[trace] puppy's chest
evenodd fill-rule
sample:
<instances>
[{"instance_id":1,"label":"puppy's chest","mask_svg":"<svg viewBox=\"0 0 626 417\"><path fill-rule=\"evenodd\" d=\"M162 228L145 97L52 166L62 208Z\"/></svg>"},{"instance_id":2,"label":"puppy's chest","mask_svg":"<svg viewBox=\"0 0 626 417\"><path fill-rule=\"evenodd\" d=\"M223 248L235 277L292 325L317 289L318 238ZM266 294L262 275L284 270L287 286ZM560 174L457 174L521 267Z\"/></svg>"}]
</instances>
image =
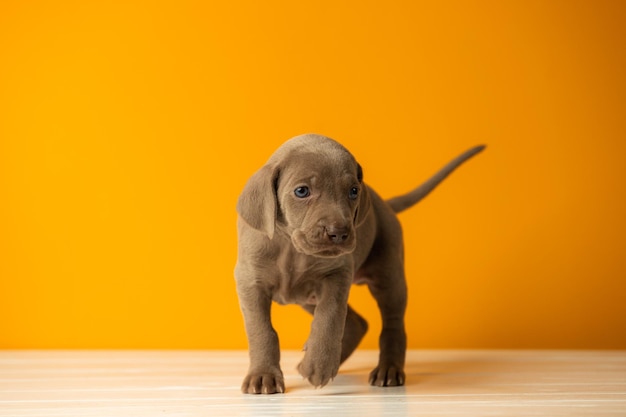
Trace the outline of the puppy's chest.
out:
<instances>
[{"instance_id":1,"label":"puppy's chest","mask_svg":"<svg viewBox=\"0 0 626 417\"><path fill-rule=\"evenodd\" d=\"M281 304L286 304L313 305L317 304L322 286L327 278L341 269L331 260L314 258L292 251L286 251L281 253L276 262L277 279L273 288L273 300Z\"/></svg>"}]
</instances>

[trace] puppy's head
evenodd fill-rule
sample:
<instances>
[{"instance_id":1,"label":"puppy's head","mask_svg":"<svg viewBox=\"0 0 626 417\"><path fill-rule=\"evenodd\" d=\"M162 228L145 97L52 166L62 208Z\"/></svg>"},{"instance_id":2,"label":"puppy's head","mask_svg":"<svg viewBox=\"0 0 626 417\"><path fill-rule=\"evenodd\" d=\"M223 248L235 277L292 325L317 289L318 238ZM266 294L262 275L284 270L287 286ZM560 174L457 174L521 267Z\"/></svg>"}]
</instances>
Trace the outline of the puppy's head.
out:
<instances>
[{"instance_id":1,"label":"puppy's head","mask_svg":"<svg viewBox=\"0 0 626 417\"><path fill-rule=\"evenodd\" d=\"M354 158L343 146L329 138L317 135L302 135L287 141L271 156L266 165L251 177L240 196L237 208L242 219L252 227L265 233L272 239L276 229L288 234L295 249L302 253L319 257L334 257L353 252L356 246L356 227L364 221L370 208L369 196L362 180L362 170Z\"/></svg>"}]
</instances>

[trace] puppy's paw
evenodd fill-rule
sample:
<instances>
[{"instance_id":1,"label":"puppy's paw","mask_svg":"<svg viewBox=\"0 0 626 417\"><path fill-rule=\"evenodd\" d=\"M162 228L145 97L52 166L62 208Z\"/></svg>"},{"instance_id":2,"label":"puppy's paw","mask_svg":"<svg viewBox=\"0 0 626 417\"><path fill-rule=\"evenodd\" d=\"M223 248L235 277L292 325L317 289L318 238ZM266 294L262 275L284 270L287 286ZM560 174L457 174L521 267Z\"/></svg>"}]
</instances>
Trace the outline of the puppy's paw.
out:
<instances>
[{"instance_id":1,"label":"puppy's paw","mask_svg":"<svg viewBox=\"0 0 626 417\"><path fill-rule=\"evenodd\" d=\"M316 360L312 359L312 355L307 352L301 363L297 367L298 372L316 388L320 388L326 385L337 375L339 366L339 359L333 360L332 361L326 358Z\"/></svg>"},{"instance_id":2,"label":"puppy's paw","mask_svg":"<svg viewBox=\"0 0 626 417\"><path fill-rule=\"evenodd\" d=\"M267 394L284 393L285 389L284 380L282 372L279 369L274 371L260 372L250 372L245 378L242 384L241 389L242 392L248 394Z\"/></svg>"},{"instance_id":3,"label":"puppy's paw","mask_svg":"<svg viewBox=\"0 0 626 417\"><path fill-rule=\"evenodd\" d=\"M370 373L369 377L369 381L370 385L375 386L383 387L396 386L400 386L404 385L405 381L405 373L401 367L393 366L385 366L379 365Z\"/></svg>"}]
</instances>

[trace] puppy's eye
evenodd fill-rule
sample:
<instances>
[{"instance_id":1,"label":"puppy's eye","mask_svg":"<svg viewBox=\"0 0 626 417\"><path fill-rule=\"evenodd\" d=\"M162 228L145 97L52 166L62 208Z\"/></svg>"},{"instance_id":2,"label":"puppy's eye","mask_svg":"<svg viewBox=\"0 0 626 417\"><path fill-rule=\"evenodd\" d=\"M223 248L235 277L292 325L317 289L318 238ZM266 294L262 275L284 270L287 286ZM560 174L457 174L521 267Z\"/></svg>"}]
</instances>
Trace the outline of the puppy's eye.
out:
<instances>
[{"instance_id":1,"label":"puppy's eye","mask_svg":"<svg viewBox=\"0 0 626 417\"><path fill-rule=\"evenodd\" d=\"M310 195L310 191L308 187L303 186L295 189L294 192L295 196L299 198L305 198L309 196Z\"/></svg>"},{"instance_id":2,"label":"puppy's eye","mask_svg":"<svg viewBox=\"0 0 626 417\"><path fill-rule=\"evenodd\" d=\"M349 198L353 200L357 198L358 196L359 189L356 187L352 187L350 190L349 194Z\"/></svg>"}]
</instances>

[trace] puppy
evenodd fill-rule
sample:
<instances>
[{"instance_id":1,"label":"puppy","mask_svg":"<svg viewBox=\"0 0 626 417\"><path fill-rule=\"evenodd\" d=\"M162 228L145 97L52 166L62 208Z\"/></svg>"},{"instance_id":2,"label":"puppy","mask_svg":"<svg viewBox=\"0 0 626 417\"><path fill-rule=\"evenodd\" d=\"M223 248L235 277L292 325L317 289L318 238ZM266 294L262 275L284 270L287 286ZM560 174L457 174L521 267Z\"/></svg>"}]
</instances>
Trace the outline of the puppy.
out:
<instances>
[{"instance_id":1,"label":"puppy","mask_svg":"<svg viewBox=\"0 0 626 417\"><path fill-rule=\"evenodd\" d=\"M297 303L314 316L303 359L298 366L299 373L315 387L322 387L337 375L339 366L355 349L368 329L366 321L346 304L351 284L366 284L377 303L382 317L379 362L369 376L369 384L376 386L399 386L405 383L404 367L406 346L404 319L407 291L404 272L402 230L396 214L420 201L460 164L484 149L482 145L469 150L452 161L422 185L407 194L385 201L363 182L363 170L348 150L332 139L320 135L308 134L293 138L282 145L248 181L238 199L238 258L235 270L236 285L249 345L250 368L241 388L243 393L260 394L282 393L286 390L281 369L278 336L271 323L270 310L273 301L280 304Z\"/></svg>"}]
</instances>

